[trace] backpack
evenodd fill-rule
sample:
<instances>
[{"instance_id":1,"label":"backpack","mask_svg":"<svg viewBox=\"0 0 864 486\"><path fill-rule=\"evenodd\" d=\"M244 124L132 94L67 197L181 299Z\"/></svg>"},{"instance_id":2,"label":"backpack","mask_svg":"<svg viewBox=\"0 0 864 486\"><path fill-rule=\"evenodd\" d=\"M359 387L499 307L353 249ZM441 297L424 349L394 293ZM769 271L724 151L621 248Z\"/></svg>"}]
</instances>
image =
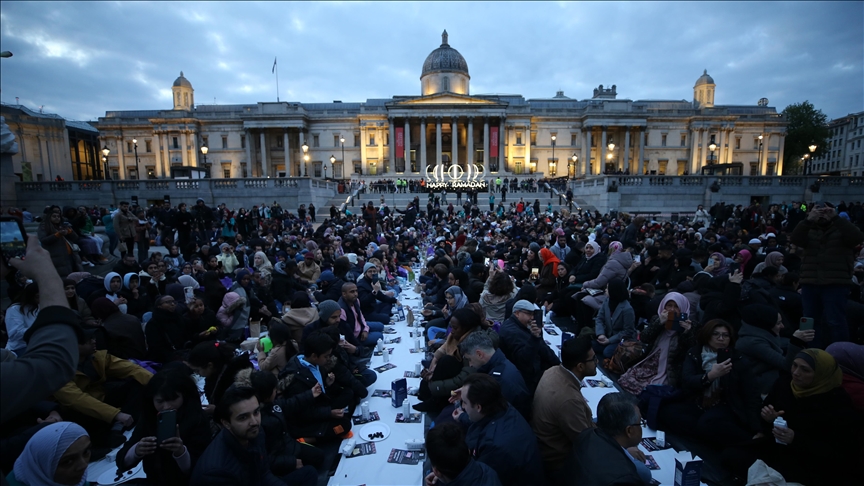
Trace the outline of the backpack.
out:
<instances>
[{"instance_id":1,"label":"backpack","mask_svg":"<svg viewBox=\"0 0 864 486\"><path fill-rule=\"evenodd\" d=\"M638 362L643 357L644 349L641 342L633 340L626 340L618 345L612 358L604 359L604 367L610 371L620 374L625 373L629 367Z\"/></svg>"}]
</instances>

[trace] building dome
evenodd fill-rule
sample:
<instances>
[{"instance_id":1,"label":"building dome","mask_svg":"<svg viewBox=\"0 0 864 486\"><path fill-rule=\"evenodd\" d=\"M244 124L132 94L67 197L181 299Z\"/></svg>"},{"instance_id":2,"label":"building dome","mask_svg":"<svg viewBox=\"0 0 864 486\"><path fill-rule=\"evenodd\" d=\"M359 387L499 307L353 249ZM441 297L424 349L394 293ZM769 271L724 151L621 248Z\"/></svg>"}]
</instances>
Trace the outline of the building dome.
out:
<instances>
[{"instance_id":1,"label":"building dome","mask_svg":"<svg viewBox=\"0 0 864 486\"><path fill-rule=\"evenodd\" d=\"M192 86L190 82L185 78L183 72L181 71L179 77L174 81L173 86L174 87L183 87L192 88Z\"/></svg>"},{"instance_id":2,"label":"building dome","mask_svg":"<svg viewBox=\"0 0 864 486\"><path fill-rule=\"evenodd\" d=\"M695 86L698 86L706 84L716 84L711 76L707 74L707 69L703 71L703 75L698 78L696 82Z\"/></svg>"},{"instance_id":3,"label":"building dome","mask_svg":"<svg viewBox=\"0 0 864 486\"><path fill-rule=\"evenodd\" d=\"M424 62L422 71L421 78L428 74L439 72L455 72L463 74L470 78L467 63L461 54L450 46L448 42L448 35L445 29L442 35L442 42L441 46L430 53Z\"/></svg>"}]
</instances>

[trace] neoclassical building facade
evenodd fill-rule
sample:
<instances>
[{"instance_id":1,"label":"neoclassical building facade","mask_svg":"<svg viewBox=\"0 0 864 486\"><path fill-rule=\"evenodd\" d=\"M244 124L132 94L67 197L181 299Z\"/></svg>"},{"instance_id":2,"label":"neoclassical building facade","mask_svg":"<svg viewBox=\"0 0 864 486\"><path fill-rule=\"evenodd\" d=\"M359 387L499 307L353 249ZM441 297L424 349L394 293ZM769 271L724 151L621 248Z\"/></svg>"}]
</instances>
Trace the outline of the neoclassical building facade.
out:
<instances>
[{"instance_id":1,"label":"neoclassical building facade","mask_svg":"<svg viewBox=\"0 0 864 486\"><path fill-rule=\"evenodd\" d=\"M487 179L498 176L529 175L578 178L616 171L633 174L702 174L782 175L785 120L764 99L753 105L714 105L716 83L706 71L695 82L692 100L619 100L616 85L597 87L590 98L580 100L565 96L561 91L551 98L525 99L522 95L471 94L468 63L450 43L445 30L441 45L429 54L422 66L419 95L334 103L269 102L240 105L195 105L193 84L182 73L173 84L173 110L109 111L97 121L102 143L110 151L106 161L113 178L164 178L192 172L214 178L279 177L350 178L427 178L447 174L467 174Z\"/></svg>"}]
</instances>

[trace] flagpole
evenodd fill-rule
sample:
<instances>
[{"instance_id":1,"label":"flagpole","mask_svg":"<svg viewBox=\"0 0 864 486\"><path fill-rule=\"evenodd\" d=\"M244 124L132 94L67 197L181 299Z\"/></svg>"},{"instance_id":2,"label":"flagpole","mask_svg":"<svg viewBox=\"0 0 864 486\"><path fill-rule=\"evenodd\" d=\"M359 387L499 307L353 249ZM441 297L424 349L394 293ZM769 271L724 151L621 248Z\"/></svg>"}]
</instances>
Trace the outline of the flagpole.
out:
<instances>
[{"instance_id":1,"label":"flagpole","mask_svg":"<svg viewBox=\"0 0 864 486\"><path fill-rule=\"evenodd\" d=\"M277 102L279 102L280 101L279 96L279 87L278 78L279 80L278 73L278 63L274 62L276 78L277 96Z\"/></svg>"}]
</instances>

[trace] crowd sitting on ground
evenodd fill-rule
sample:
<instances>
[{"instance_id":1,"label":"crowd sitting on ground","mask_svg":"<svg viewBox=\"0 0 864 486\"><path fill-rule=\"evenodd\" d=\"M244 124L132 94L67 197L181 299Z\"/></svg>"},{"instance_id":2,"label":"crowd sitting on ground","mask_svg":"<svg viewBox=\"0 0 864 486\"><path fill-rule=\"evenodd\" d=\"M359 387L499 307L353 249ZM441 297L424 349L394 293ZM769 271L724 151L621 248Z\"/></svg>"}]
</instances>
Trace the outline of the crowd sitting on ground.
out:
<instances>
[{"instance_id":1,"label":"crowd sitting on ground","mask_svg":"<svg viewBox=\"0 0 864 486\"><path fill-rule=\"evenodd\" d=\"M3 268L12 305L3 313L3 406L0 467L11 485L86 484L86 465L115 449L119 472L143 464L147 484L313 484L328 468L322 450L352 435L351 415L378 376L366 365L412 273L423 302L422 318L428 342L415 409L429 414L427 485L650 484L651 474L638 447L643 423L722 451L722 466L736 482L746 483L748 468L759 459L791 481L807 484L855 485L857 459L864 457L864 238L861 205L823 203L698 209L693 221L659 222L638 215L532 210L524 202L486 212L470 197L457 213L431 195L424 212L418 196L403 210L370 203L355 213L335 210L316 228L314 209L283 210L277 203L245 209L210 208L200 198L194 206L139 208L122 201L116 209L45 208L37 235L29 239L27 259ZM74 329L73 366L56 387L30 396L25 381L39 375L6 372L44 356L45 326ZM621 391L603 397L594 415L580 388L601 367ZM539 310L571 338L555 352L536 317ZM176 415L176 433L159 438L158 419L167 410ZM102 278L85 273L84 261L103 264L106 253L114 267ZM95 218L107 227L107 253L92 231ZM168 254L149 250L158 237ZM265 327L268 339L249 339Z\"/></svg>"}]
</instances>

